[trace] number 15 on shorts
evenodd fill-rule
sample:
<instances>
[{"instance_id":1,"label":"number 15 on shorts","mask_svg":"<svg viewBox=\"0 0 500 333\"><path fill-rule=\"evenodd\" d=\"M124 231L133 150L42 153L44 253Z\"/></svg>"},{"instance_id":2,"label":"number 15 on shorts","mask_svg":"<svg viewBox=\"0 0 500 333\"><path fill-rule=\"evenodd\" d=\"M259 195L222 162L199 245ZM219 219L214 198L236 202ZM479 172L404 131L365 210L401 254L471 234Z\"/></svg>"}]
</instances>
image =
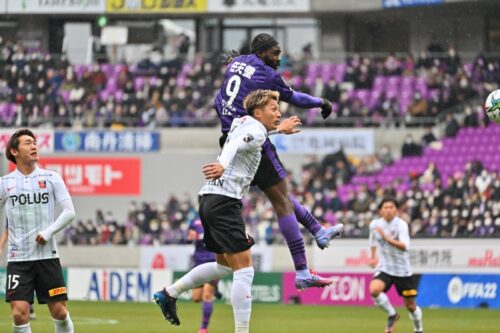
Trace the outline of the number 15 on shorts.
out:
<instances>
[{"instance_id":1,"label":"number 15 on shorts","mask_svg":"<svg viewBox=\"0 0 500 333\"><path fill-rule=\"evenodd\" d=\"M9 290L16 289L19 284L19 279L20 275L16 275L12 274L7 276L7 290Z\"/></svg>"}]
</instances>

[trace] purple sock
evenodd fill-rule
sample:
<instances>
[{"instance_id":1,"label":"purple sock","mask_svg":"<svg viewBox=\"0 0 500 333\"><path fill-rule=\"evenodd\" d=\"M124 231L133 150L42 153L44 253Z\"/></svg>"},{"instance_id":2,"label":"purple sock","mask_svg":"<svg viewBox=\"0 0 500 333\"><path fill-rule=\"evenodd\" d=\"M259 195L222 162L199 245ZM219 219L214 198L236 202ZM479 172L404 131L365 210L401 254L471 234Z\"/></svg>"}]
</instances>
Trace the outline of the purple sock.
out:
<instances>
[{"instance_id":1,"label":"purple sock","mask_svg":"<svg viewBox=\"0 0 500 333\"><path fill-rule=\"evenodd\" d=\"M297 219L311 234L316 235L316 233L320 231L322 227L315 217L303 206L299 203L295 197L290 194L289 197L294 207L294 211Z\"/></svg>"},{"instance_id":2,"label":"purple sock","mask_svg":"<svg viewBox=\"0 0 500 333\"><path fill-rule=\"evenodd\" d=\"M283 216L278 218L279 227L286 241L293 259L295 270L302 270L307 269L307 264L304 241L300 232L298 224L296 218L294 214Z\"/></svg>"},{"instance_id":3,"label":"purple sock","mask_svg":"<svg viewBox=\"0 0 500 333\"><path fill-rule=\"evenodd\" d=\"M202 305L202 323L200 328L207 328L209 324L209 321L213 311L213 302L203 302Z\"/></svg>"}]
</instances>

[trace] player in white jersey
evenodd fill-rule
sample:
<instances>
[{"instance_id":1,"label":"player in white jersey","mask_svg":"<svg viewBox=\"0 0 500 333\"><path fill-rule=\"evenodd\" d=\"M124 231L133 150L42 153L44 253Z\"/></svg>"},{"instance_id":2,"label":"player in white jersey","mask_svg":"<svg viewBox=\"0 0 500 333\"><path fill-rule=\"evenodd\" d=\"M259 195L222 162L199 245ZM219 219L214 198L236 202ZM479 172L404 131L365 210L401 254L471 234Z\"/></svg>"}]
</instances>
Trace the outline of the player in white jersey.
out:
<instances>
[{"instance_id":1,"label":"player in white jersey","mask_svg":"<svg viewBox=\"0 0 500 333\"><path fill-rule=\"evenodd\" d=\"M234 119L226 142L217 162L203 166L203 172L207 181L200 193L201 197L199 211L204 230L204 242L208 251L216 252L216 262L207 263L197 266L172 285L154 294L154 298L166 319L174 325L180 324L176 311L176 298L183 292L201 285L209 281L219 279L233 272L233 280L231 295L236 333L248 333L252 302L251 289L254 274L250 250L255 241L246 233L244 221L241 212L242 204L240 199L247 191L260 163L262 145L267 138L268 132L277 129L281 116L278 103L279 93L268 90L257 90L246 96L244 104L249 115ZM280 125L280 131L290 134L298 132L295 127L301 124L297 117L290 117Z\"/></svg>"},{"instance_id":2,"label":"player in white jersey","mask_svg":"<svg viewBox=\"0 0 500 333\"><path fill-rule=\"evenodd\" d=\"M35 290L39 304L47 304L55 325L55 333L74 333L73 324L67 309L67 294L54 235L74 220L75 214L73 204L62 178L55 172L38 168L37 163L39 158L34 134L29 129L22 129L14 133L7 144L6 151L6 158L16 165L16 169L0 179L0 201L2 208L5 207L8 223L8 235L6 301L10 303L12 312L14 333L30 333L29 309L34 300ZM54 208L56 202L63 210L56 218Z\"/></svg>"},{"instance_id":3,"label":"player in white jersey","mask_svg":"<svg viewBox=\"0 0 500 333\"><path fill-rule=\"evenodd\" d=\"M395 324L400 317L396 312L386 294L393 284L395 285L399 295L403 297L405 305L408 311L413 324L415 333L423 333L422 312L420 308L416 303L415 298L417 295L416 284L413 278L408 251L410 246L409 229L407 222L398 217L398 202L393 198L387 197L382 200L379 206L379 213L381 217L370 222L370 234L369 239L371 250L371 256L369 262L370 267L376 268L376 272L369 286L370 291L375 303L388 313L388 322L384 333L390 333L394 331ZM379 253L380 259L377 258L377 250Z\"/></svg>"}]
</instances>

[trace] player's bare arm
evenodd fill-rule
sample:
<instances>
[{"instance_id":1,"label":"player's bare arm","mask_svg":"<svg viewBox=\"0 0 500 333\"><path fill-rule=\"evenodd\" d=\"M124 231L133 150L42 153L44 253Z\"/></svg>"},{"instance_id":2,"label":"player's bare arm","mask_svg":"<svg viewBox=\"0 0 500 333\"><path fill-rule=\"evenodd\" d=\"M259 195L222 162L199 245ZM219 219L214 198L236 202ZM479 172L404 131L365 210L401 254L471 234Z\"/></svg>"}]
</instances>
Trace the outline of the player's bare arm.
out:
<instances>
[{"instance_id":1,"label":"player's bare arm","mask_svg":"<svg viewBox=\"0 0 500 333\"><path fill-rule=\"evenodd\" d=\"M374 268L376 267L378 263L378 259L376 256L376 248L377 247L374 246L370 247L370 254L371 252L370 258L368 262L369 267Z\"/></svg>"}]
</instances>

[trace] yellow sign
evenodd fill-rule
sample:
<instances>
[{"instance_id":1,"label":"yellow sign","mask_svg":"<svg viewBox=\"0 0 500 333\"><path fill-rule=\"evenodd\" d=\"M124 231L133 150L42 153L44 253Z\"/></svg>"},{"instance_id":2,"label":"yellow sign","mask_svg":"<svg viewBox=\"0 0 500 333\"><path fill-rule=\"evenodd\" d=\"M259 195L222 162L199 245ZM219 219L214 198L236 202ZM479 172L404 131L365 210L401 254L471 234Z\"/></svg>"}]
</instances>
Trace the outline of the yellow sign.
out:
<instances>
[{"instance_id":1,"label":"yellow sign","mask_svg":"<svg viewBox=\"0 0 500 333\"><path fill-rule=\"evenodd\" d=\"M207 11L207 0L107 0L107 7L106 9L108 13L121 13L125 14L146 13L201 13Z\"/></svg>"}]
</instances>

